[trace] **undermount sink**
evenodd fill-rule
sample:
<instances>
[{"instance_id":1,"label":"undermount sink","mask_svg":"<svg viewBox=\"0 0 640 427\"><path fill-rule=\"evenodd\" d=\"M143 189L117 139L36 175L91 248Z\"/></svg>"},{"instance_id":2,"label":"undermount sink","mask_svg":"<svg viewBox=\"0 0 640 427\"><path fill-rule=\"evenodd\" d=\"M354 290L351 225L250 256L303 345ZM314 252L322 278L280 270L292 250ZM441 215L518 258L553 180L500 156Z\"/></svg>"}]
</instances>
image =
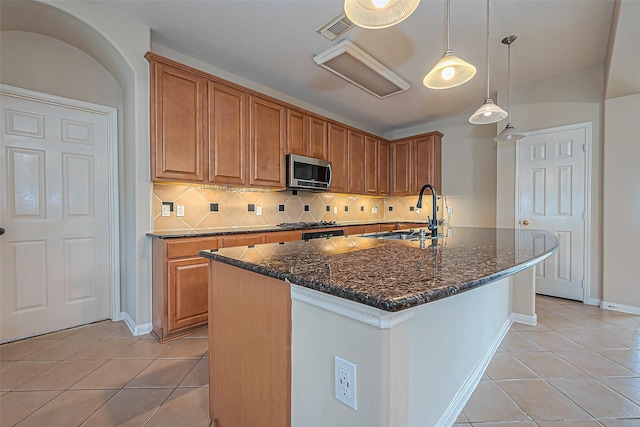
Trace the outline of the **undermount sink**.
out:
<instances>
[{"instance_id":1,"label":"undermount sink","mask_svg":"<svg viewBox=\"0 0 640 427\"><path fill-rule=\"evenodd\" d=\"M360 237L371 238L383 239L398 240L409 240L418 239L419 236L418 231L409 230L407 231L396 231L376 233L367 235L360 236Z\"/></svg>"}]
</instances>

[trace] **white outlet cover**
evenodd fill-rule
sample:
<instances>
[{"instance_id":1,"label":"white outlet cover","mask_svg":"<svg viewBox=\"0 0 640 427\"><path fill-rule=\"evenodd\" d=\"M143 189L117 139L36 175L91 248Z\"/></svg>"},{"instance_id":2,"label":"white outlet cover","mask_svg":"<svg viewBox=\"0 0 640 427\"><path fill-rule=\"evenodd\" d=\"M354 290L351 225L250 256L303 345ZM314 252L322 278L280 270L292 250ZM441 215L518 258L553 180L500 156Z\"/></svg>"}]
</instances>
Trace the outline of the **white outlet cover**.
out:
<instances>
[{"instance_id":1,"label":"white outlet cover","mask_svg":"<svg viewBox=\"0 0 640 427\"><path fill-rule=\"evenodd\" d=\"M333 213L335 214L339 213L338 212L337 213L338 209L335 205L333 208Z\"/></svg>"},{"instance_id":2,"label":"white outlet cover","mask_svg":"<svg viewBox=\"0 0 640 427\"><path fill-rule=\"evenodd\" d=\"M176 210L176 216L179 217L184 217L184 205L177 205Z\"/></svg>"},{"instance_id":3,"label":"white outlet cover","mask_svg":"<svg viewBox=\"0 0 640 427\"><path fill-rule=\"evenodd\" d=\"M170 215L170 206L168 205L162 205L161 210L161 216L164 217L169 217Z\"/></svg>"},{"instance_id":4,"label":"white outlet cover","mask_svg":"<svg viewBox=\"0 0 640 427\"><path fill-rule=\"evenodd\" d=\"M257 206L256 209L256 214L257 216L261 216L262 214L262 208L261 206Z\"/></svg>"},{"instance_id":5,"label":"white outlet cover","mask_svg":"<svg viewBox=\"0 0 640 427\"><path fill-rule=\"evenodd\" d=\"M341 358L339 356L335 356L335 374L334 378L335 384L335 395L336 399L355 410L357 410L357 383L356 364Z\"/></svg>"}]
</instances>

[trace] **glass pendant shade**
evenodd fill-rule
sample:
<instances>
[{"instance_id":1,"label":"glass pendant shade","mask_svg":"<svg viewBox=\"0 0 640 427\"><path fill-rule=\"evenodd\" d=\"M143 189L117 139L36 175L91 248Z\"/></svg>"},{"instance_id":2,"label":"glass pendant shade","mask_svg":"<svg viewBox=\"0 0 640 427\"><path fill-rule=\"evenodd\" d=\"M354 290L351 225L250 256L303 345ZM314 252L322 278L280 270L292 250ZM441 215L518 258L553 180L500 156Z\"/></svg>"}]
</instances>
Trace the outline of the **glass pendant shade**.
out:
<instances>
[{"instance_id":1,"label":"glass pendant shade","mask_svg":"<svg viewBox=\"0 0 640 427\"><path fill-rule=\"evenodd\" d=\"M415 10L419 4L419 0L345 0L344 5L345 14L355 25L369 29L379 29L392 26L401 22L411 15Z\"/></svg>"},{"instance_id":2,"label":"glass pendant shade","mask_svg":"<svg viewBox=\"0 0 640 427\"><path fill-rule=\"evenodd\" d=\"M492 98L487 98L482 106L469 118L469 122L473 124L488 124L497 122L504 119L508 116L507 112L493 102Z\"/></svg>"},{"instance_id":3,"label":"glass pendant shade","mask_svg":"<svg viewBox=\"0 0 640 427\"><path fill-rule=\"evenodd\" d=\"M524 134L516 130L510 122L509 122L503 130L495 139L497 141L516 141L524 138Z\"/></svg>"},{"instance_id":4,"label":"glass pendant shade","mask_svg":"<svg viewBox=\"0 0 640 427\"><path fill-rule=\"evenodd\" d=\"M476 73L476 68L472 65L463 60L455 55L451 50L447 50L441 59L425 77L422 83L427 87L433 89L444 89L458 86L470 80Z\"/></svg>"}]
</instances>

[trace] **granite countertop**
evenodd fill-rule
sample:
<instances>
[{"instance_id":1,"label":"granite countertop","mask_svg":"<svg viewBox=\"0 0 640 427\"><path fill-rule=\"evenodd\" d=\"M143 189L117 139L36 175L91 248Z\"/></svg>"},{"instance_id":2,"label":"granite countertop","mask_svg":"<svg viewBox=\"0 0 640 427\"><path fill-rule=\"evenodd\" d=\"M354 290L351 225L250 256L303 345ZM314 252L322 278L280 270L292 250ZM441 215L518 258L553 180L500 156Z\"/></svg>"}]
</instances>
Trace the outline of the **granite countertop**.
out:
<instances>
[{"instance_id":1,"label":"granite countertop","mask_svg":"<svg viewBox=\"0 0 640 427\"><path fill-rule=\"evenodd\" d=\"M391 312L398 311L454 295L494 281L523 270L541 261L557 250L559 242L556 236L546 231L481 228L455 228L452 236L440 238L438 245L419 250L419 241L377 239L355 236L257 245L251 248L239 247L200 252L200 256L289 282L312 289Z\"/></svg>"},{"instance_id":2,"label":"granite countertop","mask_svg":"<svg viewBox=\"0 0 640 427\"><path fill-rule=\"evenodd\" d=\"M150 237L162 239L194 237L208 237L221 236L235 234L246 234L283 231L301 231L313 229L318 229L341 228L352 226L359 226L381 224L418 224L422 221L392 221L382 222L379 221L375 222L344 222L333 225L300 229L283 228L276 225L266 225L243 227L229 227L213 229L203 229L192 231L181 232L171 231L159 231L147 232L146 235Z\"/></svg>"}]
</instances>

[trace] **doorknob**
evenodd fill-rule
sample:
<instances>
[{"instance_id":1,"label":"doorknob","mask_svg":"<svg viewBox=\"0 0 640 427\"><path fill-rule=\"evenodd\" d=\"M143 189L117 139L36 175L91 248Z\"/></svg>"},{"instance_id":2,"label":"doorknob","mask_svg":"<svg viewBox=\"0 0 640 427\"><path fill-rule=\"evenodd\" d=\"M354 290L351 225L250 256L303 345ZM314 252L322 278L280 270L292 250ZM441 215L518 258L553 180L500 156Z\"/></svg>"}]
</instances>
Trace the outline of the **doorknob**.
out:
<instances>
[{"instance_id":1,"label":"doorknob","mask_svg":"<svg viewBox=\"0 0 640 427\"><path fill-rule=\"evenodd\" d=\"M522 224L526 226L529 225L529 221L528 220L524 220L523 219Z\"/></svg>"},{"instance_id":2,"label":"doorknob","mask_svg":"<svg viewBox=\"0 0 640 427\"><path fill-rule=\"evenodd\" d=\"M0 227L0 235L6 234L5 233L5 229Z\"/></svg>"}]
</instances>

